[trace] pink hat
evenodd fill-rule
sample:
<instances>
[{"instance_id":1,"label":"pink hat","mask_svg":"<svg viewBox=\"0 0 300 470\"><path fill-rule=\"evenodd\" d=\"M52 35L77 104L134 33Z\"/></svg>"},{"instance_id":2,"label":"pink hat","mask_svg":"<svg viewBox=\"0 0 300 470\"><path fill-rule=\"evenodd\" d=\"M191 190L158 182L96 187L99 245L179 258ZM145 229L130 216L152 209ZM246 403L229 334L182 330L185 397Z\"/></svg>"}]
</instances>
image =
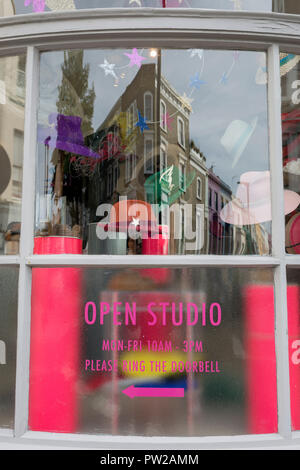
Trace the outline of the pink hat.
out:
<instances>
[{"instance_id":1,"label":"pink hat","mask_svg":"<svg viewBox=\"0 0 300 470\"><path fill-rule=\"evenodd\" d=\"M232 201L225 205L220 214L221 219L228 224L237 225L249 225L261 223L272 220L271 200L270 171L263 172L249 172L245 173L241 176L236 196ZM285 210L285 216L296 209L300 203L300 197L295 191L284 190Z\"/></svg>"}]
</instances>

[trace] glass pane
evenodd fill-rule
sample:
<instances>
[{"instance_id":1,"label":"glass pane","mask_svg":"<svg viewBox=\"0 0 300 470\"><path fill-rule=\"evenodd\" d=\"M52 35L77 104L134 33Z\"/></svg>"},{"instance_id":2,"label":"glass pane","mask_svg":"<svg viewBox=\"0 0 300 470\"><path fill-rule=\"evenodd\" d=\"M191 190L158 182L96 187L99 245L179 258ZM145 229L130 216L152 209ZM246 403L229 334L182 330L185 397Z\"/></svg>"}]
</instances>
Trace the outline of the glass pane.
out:
<instances>
[{"instance_id":1,"label":"glass pane","mask_svg":"<svg viewBox=\"0 0 300 470\"><path fill-rule=\"evenodd\" d=\"M14 255L19 253L19 246L21 226L21 209L23 162L24 122L25 88L25 72L26 58L23 54L22 56L4 57L0 58L0 255Z\"/></svg>"},{"instance_id":2,"label":"glass pane","mask_svg":"<svg viewBox=\"0 0 300 470\"><path fill-rule=\"evenodd\" d=\"M15 14L25 14L23 13L58 11L94 8L139 8L143 7L160 8L198 8L203 9L261 11L271 11L283 13L291 13L300 14L300 8L298 0L89 0L88 4L86 0L2 0L0 7L0 16L11 16Z\"/></svg>"},{"instance_id":3,"label":"glass pane","mask_svg":"<svg viewBox=\"0 0 300 470\"><path fill-rule=\"evenodd\" d=\"M299 97L300 73L300 68L299 64L300 56L289 53L280 53L280 60L281 81L282 103L282 122L283 144L283 165L285 206L286 236L286 252L292 254L300 254L300 249L300 159L298 154L299 146L300 120L300 101Z\"/></svg>"},{"instance_id":4,"label":"glass pane","mask_svg":"<svg viewBox=\"0 0 300 470\"><path fill-rule=\"evenodd\" d=\"M184 436L252 434L277 432L276 365L275 361L273 271L261 269L240 269L199 268L179 269L157 268L148 269L34 268L32 292L30 391L30 409L29 426L32 430L61 432L159 436Z\"/></svg>"},{"instance_id":5,"label":"glass pane","mask_svg":"<svg viewBox=\"0 0 300 470\"><path fill-rule=\"evenodd\" d=\"M271 251L271 209L267 110L266 57L264 53L235 51L137 49L127 50L79 50L42 53L41 58L35 245L35 253L136 254L243 254L269 255ZM153 97L153 120L146 120L145 113L150 114L144 96ZM203 197L199 200L197 190L198 179L203 187Z\"/></svg>"},{"instance_id":6,"label":"glass pane","mask_svg":"<svg viewBox=\"0 0 300 470\"><path fill-rule=\"evenodd\" d=\"M289 344L290 366L290 378L291 400L291 404L292 426L293 430L300 430L300 269L290 269L287 270L288 280L288 302Z\"/></svg>"},{"instance_id":7,"label":"glass pane","mask_svg":"<svg viewBox=\"0 0 300 470\"><path fill-rule=\"evenodd\" d=\"M16 365L16 350L17 330L18 274L18 268L12 267L0 267L0 298L1 302L0 321L0 428L13 428L14 422L15 383Z\"/></svg>"}]
</instances>

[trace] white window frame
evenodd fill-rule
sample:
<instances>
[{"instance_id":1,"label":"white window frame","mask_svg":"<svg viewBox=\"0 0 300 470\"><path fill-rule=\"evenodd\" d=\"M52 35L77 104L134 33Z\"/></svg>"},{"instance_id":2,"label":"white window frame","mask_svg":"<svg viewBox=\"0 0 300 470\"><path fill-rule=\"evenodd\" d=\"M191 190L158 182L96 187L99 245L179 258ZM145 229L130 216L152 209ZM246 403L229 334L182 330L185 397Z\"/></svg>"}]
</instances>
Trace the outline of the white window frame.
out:
<instances>
[{"instance_id":1,"label":"white window frame","mask_svg":"<svg viewBox=\"0 0 300 470\"><path fill-rule=\"evenodd\" d=\"M177 119L177 129L178 143L184 150L186 146L186 136L185 127L185 123L181 116L178 116ZM183 141L181 141L180 125L182 125L183 135Z\"/></svg>"},{"instance_id":2,"label":"white window frame","mask_svg":"<svg viewBox=\"0 0 300 470\"><path fill-rule=\"evenodd\" d=\"M161 137L160 154L160 171L162 172L166 170L168 166L168 142L162 138ZM163 159L162 154L164 153L165 155L165 165L163 165Z\"/></svg>"},{"instance_id":3,"label":"white window frame","mask_svg":"<svg viewBox=\"0 0 300 470\"><path fill-rule=\"evenodd\" d=\"M197 179L196 195L197 199L202 200L203 194L202 180L199 176Z\"/></svg>"},{"instance_id":4,"label":"white window frame","mask_svg":"<svg viewBox=\"0 0 300 470\"><path fill-rule=\"evenodd\" d=\"M164 100L160 99L160 127L166 134L168 131L168 130L166 121L163 120L163 116L167 113L167 106ZM163 113L162 114L163 109L162 108L164 107L165 112Z\"/></svg>"},{"instance_id":5,"label":"white window frame","mask_svg":"<svg viewBox=\"0 0 300 470\"><path fill-rule=\"evenodd\" d=\"M291 427L288 340L287 285L286 267L300 267L300 256L285 254L285 238L281 124L280 76L279 52L300 53L300 16L257 12L168 9L156 11L152 9L127 9L124 22L124 9L81 10L69 12L54 12L0 19L1 34L0 39L1 55L12 55L27 52L22 211L22 233L19 256L0 256L0 266L19 266L17 358L14 430L0 429L0 447L21 448L107 448L123 449L127 445L137 448L175 449L183 445L185 449L246 448L300 448L300 431L293 432ZM39 51L78 48L136 47L137 43L148 44L152 47L172 47L201 48L256 50L267 52L268 72L269 148L271 176L273 229L272 234L272 253L271 257L245 256L143 256L33 255L33 246L35 211L35 177L38 97L39 93ZM274 269L275 309L275 331L277 370L278 417L278 434L249 436L191 438L114 436L63 435L28 431L29 364L30 346L31 278L32 268L49 266L148 267L160 266L179 267L205 266L228 267L268 267Z\"/></svg>"}]
</instances>

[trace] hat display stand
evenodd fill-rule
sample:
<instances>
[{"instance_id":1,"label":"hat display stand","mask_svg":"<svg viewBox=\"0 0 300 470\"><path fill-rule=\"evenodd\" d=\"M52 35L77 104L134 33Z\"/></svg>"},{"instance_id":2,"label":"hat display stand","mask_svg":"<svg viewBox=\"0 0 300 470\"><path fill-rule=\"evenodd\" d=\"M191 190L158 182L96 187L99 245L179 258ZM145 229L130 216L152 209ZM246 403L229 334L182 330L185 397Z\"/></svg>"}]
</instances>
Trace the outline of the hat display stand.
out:
<instances>
[{"instance_id":1,"label":"hat display stand","mask_svg":"<svg viewBox=\"0 0 300 470\"><path fill-rule=\"evenodd\" d=\"M31 348L30 365L29 429L37 431L72 433L78 430L78 399L77 390L79 377L80 343L80 334L79 321L81 310L82 282L82 271L78 268L32 268ZM64 254L82 254L82 242L79 238L69 237L35 237L34 254L39 255Z\"/></svg>"}]
</instances>

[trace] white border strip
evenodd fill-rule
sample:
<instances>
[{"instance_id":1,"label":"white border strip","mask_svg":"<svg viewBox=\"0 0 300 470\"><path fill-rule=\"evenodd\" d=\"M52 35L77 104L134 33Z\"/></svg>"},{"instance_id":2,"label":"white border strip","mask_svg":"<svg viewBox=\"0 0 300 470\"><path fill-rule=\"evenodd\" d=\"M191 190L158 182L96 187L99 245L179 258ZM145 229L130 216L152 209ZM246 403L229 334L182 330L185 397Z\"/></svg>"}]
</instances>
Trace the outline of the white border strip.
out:
<instances>
[{"instance_id":1,"label":"white border strip","mask_svg":"<svg viewBox=\"0 0 300 470\"><path fill-rule=\"evenodd\" d=\"M275 267L280 265L279 258L258 256L238 256L190 255L177 256L135 255L114 256L104 255L34 255L26 257L26 262L28 266L39 267L71 266L109 268L124 267L147 267L152 266L181 268L182 267L203 267L210 266L218 268L235 266L246 267Z\"/></svg>"},{"instance_id":2,"label":"white border strip","mask_svg":"<svg viewBox=\"0 0 300 470\"><path fill-rule=\"evenodd\" d=\"M28 420L29 371L30 343L31 288L31 270L27 265L25 261L25 256L32 252L33 246L35 199L35 165L36 145L37 113L39 82L39 55L37 50L30 46L27 52L26 75L26 94L25 117L23 175L22 212L22 217L21 221L22 233L20 247L20 254L21 258L19 278L18 297L18 324L17 347L16 389L15 400L15 436L19 437L26 432Z\"/></svg>"},{"instance_id":3,"label":"white border strip","mask_svg":"<svg viewBox=\"0 0 300 470\"><path fill-rule=\"evenodd\" d=\"M280 72L280 61L279 48L276 44L269 48L268 55L268 101L269 123L270 160L271 176L272 204L272 229L273 251L274 256L280 259L281 264L275 268L274 280L275 298L275 330L277 374L278 418L278 428L279 432L284 438L291 438L290 388L289 381L289 359L288 336L287 288L285 260L285 234L284 201L283 171L282 162L282 138L281 117Z\"/></svg>"}]
</instances>

